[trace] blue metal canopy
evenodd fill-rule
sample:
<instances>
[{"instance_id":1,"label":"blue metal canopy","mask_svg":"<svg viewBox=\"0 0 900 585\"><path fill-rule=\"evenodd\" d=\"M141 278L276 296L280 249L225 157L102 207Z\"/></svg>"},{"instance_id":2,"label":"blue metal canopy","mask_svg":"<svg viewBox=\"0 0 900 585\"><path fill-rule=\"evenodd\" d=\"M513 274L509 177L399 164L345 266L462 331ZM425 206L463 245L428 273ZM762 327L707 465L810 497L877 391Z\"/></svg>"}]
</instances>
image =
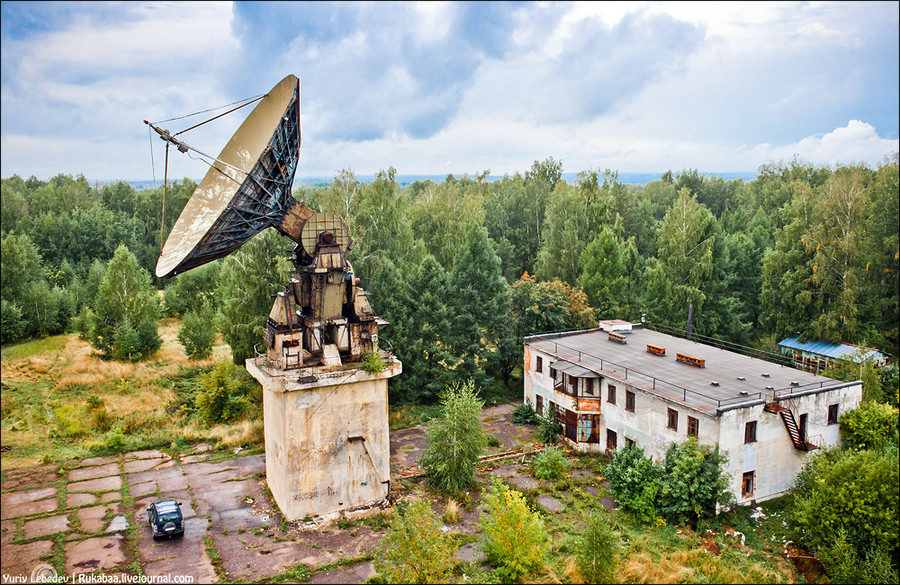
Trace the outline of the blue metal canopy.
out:
<instances>
[{"instance_id":1,"label":"blue metal canopy","mask_svg":"<svg viewBox=\"0 0 900 585\"><path fill-rule=\"evenodd\" d=\"M778 344L782 347L792 349L832 358L850 361L860 356L860 351L865 359L871 359L880 360L884 358L884 355L877 351L848 344L836 344L824 342L800 342L798 338L786 338Z\"/></svg>"}]
</instances>

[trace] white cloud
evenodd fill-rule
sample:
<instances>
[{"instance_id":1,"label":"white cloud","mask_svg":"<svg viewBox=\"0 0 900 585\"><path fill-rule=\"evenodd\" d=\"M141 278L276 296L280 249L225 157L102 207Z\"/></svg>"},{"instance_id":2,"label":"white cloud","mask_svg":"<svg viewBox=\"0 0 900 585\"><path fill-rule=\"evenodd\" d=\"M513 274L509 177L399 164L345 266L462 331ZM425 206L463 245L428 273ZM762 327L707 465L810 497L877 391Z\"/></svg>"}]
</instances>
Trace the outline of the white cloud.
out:
<instances>
[{"instance_id":1,"label":"white cloud","mask_svg":"<svg viewBox=\"0 0 900 585\"><path fill-rule=\"evenodd\" d=\"M799 156L819 164L859 161L875 164L897 145L897 114L884 106L897 101L897 4L746 2L525 3L512 8L502 3L433 3L249 4L170 2L64 5L70 13L31 29L37 17L4 6L2 114L2 176L83 172L91 178L150 178L148 135L141 119L159 120L219 105L265 91L289 72L302 80L303 145L300 175L327 175L349 167L365 175L393 165L400 173L525 172L533 161L551 156L563 161L567 172L608 168L628 173L697 168L703 172L752 171L765 162ZM187 143L215 155L246 114L242 111L188 134ZM207 167L179 154L171 160L171 176L202 177ZM155 141L157 178L162 174L162 142ZM178 131L194 120L167 125Z\"/></svg>"},{"instance_id":2,"label":"white cloud","mask_svg":"<svg viewBox=\"0 0 900 585\"><path fill-rule=\"evenodd\" d=\"M796 155L806 162L824 165L832 165L864 163L874 167L890 153L900 151L900 140L883 138L879 136L875 128L869 124L856 120L850 120L847 125L824 134L819 134L807 137L794 144L782 145L760 144L748 151L749 160L759 160L763 162L789 161Z\"/></svg>"}]
</instances>

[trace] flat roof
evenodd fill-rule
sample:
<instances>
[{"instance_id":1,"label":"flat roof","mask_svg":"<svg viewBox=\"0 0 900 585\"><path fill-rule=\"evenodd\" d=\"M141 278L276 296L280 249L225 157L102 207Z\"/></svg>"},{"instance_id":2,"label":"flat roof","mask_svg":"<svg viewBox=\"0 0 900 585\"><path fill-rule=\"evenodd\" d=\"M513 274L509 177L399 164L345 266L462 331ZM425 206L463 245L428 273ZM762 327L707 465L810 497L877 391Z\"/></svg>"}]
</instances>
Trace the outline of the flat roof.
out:
<instances>
[{"instance_id":1,"label":"flat roof","mask_svg":"<svg viewBox=\"0 0 900 585\"><path fill-rule=\"evenodd\" d=\"M655 331L636 325L630 333L623 333L628 343L610 341L606 331L596 330L534 336L525 339L525 345L600 374L619 380L713 416L730 409L798 394L845 386L844 382ZM676 361L677 352L705 360L705 368ZM666 348L666 355L655 355L647 350L648 344Z\"/></svg>"}]
</instances>

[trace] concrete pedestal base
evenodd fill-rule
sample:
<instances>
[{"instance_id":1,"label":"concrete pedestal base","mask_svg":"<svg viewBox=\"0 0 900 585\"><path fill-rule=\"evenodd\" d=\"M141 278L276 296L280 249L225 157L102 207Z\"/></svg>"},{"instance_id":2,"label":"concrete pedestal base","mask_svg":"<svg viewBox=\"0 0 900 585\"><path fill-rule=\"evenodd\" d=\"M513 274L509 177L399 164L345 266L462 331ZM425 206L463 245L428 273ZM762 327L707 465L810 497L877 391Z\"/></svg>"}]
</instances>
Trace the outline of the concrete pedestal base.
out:
<instances>
[{"instance_id":1,"label":"concrete pedestal base","mask_svg":"<svg viewBox=\"0 0 900 585\"><path fill-rule=\"evenodd\" d=\"M324 514L380 501L387 496L390 478L387 387L388 379L401 373L402 364L393 359L382 372L372 375L358 368L326 372L312 368L297 370L275 370L258 366L254 360L247 360L247 371L263 385L267 483L282 513L289 521Z\"/></svg>"}]
</instances>

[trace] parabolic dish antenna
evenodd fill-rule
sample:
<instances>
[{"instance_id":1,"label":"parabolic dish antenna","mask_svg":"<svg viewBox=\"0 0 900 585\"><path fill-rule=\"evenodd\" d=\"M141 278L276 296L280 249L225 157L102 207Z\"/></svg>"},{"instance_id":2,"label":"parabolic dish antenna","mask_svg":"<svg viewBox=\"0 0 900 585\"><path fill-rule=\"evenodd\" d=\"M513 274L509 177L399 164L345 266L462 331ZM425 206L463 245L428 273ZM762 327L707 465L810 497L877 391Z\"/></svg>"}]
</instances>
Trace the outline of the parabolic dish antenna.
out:
<instances>
[{"instance_id":1,"label":"parabolic dish antenna","mask_svg":"<svg viewBox=\"0 0 900 585\"><path fill-rule=\"evenodd\" d=\"M231 138L198 186L182 211L166 241L156 267L157 277L169 277L227 255L267 227L274 227L296 241L300 238L298 231L313 212L295 200L290 192L298 162L301 138L299 79L294 75L287 75L261 100Z\"/></svg>"}]
</instances>

